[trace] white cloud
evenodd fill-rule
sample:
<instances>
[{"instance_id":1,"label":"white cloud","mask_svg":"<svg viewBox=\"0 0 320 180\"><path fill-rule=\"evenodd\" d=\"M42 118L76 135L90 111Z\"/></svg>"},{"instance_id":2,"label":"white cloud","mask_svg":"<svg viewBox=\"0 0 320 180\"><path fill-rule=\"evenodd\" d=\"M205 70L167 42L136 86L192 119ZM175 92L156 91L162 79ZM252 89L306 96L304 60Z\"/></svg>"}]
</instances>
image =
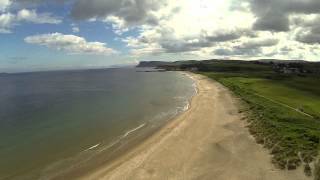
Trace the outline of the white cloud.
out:
<instances>
[{"instance_id":1,"label":"white cloud","mask_svg":"<svg viewBox=\"0 0 320 180\"><path fill-rule=\"evenodd\" d=\"M25 38L25 42L32 44L35 44L58 50L60 50L68 52L72 54L86 54L107 55L115 54L118 52L108 47L107 47L105 43L97 42L89 42L84 39L84 38L73 35L66 35L59 33L53 33L51 34L45 34L30 36Z\"/></svg>"},{"instance_id":2,"label":"white cloud","mask_svg":"<svg viewBox=\"0 0 320 180\"><path fill-rule=\"evenodd\" d=\"M10 28L13 24L14 19L14 15L10 14L12 13L6 12L6 11L11 4L11 1L9 0L0 0L0 33L11 33Z\"/></svg>"},{"instance_id":3,"label":"white cloud","mask_svg":"<svg viewBox=\"0 0 320 180\"><path fill-rule=\"evenodd\" d=\"M10 12L6 12L0 13L0 33L11 33L13 27L18 25L24 22L26 23L45 24L58 24L62 22L61 18L56 17L49 13L39 13L38 14L36 10L21 9L15 14L14 14Z\"/></svg>"},{"instance_id":4,"label":"white cloud","mask_svg":"<svg viewBox=\"0 0 320 180\"><path fill-rule=\"evenodd\" d=\"M72 32L76 33L80 32L80 31L79 27L72 27Z\"/></svg>"},{"instance_id":5,"label":"white cloud","mask_svg":"<svg viewBox=\"0 0 320 180\"><path fill-rule=\"evenodd\" d=\"M11 4L11 1L9 0L0 0L0 12L4 12Z\"/></svg>"},{"instance_id":6,"label":"white cloud","mask_svg":"<svg viewBox=\"0 0 320 180\"><path fill-rule=\"evenodd\" d=\"M10 30L13 25L14 25L15 17L13 14L9 13L5 13L0 15L0 33L9 33L12 31Z\"/></svg>"},{"instance_id":7,"label":"white cloud","mask_svg":"<svg viewBox=\"0 0 320 180\"><path fill-rule=\"evenodd\" d=\"M49 13L37 13L36 10L31 10L23 9L17 12L16 18L18 22L23 21L30 22L38 24L58 24L62 22L63 21L59 18L53 16Z\"/></svg>"},{"instance_id":8,"label":"white cloud","mask_svg":"<svg viewBox=\"0 0 320 180\"><path fill-rule=\"evenodd\" d=\"M146 54L173 53L191 53L198 54L205 49L221 44L239 40L242 36L246 37L255 36L255 33L250 30L250 27L254 21L254 18L251 13L237 10L230 11L231 0L219 1L221 0L201 0L203 1L193 0L181 1L169 0L167 6L157 11L153 12L154 16L158 18L158 26L148 25L144 25L140 27L140 33L138 37L133 37L125 38L123 41L127 43L128 47L132 48L132 54L139 56ZM234 22L236 18L238 22Z\"/></svg>"},{"instance_id":9,"label":"white cloud","mask_svg":"<svg viewBox=\"0 0 320 180\"><path fill-rule=\"evenodd\" d=\"M75 24L73 22L71 25L71 29L73 33L76 33L80 32L80 28Z\"/></svg>"}]
</instances>

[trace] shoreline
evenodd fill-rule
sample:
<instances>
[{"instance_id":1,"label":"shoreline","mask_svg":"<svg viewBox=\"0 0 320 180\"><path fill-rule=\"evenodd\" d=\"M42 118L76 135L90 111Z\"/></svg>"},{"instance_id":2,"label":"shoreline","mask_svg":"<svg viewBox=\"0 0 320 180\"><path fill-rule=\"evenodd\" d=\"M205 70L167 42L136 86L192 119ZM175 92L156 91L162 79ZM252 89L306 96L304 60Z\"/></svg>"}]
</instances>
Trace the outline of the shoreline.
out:
<instances>
[{"instance_id":1,"label":"shoreline","mask_svg":"<svg viewBox=\"0 0 320 180\"><path fill-rule=\"evenodd\" d=\"M244 179L242 180L263 178L272 179L294 180L310 179L304 176L301 169L294 171L281 171L273 167L269 153L254 141L247 128L245 122L240 120L242 115L238 113L237 102L228 90L218 83L200 75L182 72L186 75L193 79L196 84L196 93L191 99L189 109L175 116L156 132L152 134L132 148L127 149L118 157L92 171L79 179L179 179L209 179L213 177L217 179Z\"/></svg>"},{"instance_id":2,"label":"shoreline","mask_svg":"<svg viewBox=\"0 0 320 180\"><path fill-rule=\"evenodd\" d=\"M163 119L163 123L154 127L145 129L145 126L150 126L150 124L146 122L126 131L116 139L109 144L105 145L101 144L104 142L90 145L81 152L85 152L98 149L97 150L99 158L95 157L96 159L94 164L87 165L82 163L79 167L72 169L74 168L67 169L64 173L64 170L52 173L47 174L43 176L44 178L55 179L87 179L88 174L94 173L98 170L107 166L111 166L120 159L127 155L133 151L138 147L153 137L160 131L175 119L175 118L189 110L193 97L197 95L197 91L196 80L186 72L182 71L177 73L179 73L192 81L192 85L193 93L186 100L184 105L174 108L175 112L171 115ZM109 152L99 153L106 150ZM144 131L142 132L134 133L137 131ZM135 134L132 137L131 134Z\"/></svg>"},{"instance_id":3,"label":"shoreline","mask_svg":"<svg viewBox=\"0 0 320 180\"><path fill-rule=\"evenodd\" d=\"M63 178L74 178L86 180L89 179L94 179L98 178L97 175L101 173L102 170L104 174L106 171L110 171L134 156L139 150L151 145L156 138L158 139L162 137L166 130L166 128L172 129L171 125L172 126L178 125L176 121L177 118L188 111L191 107L192 101L198 94L198 90L197 81L194 77L190 72L180 71L183 76L187 76L189 78L193 81L194 94L187 100L187 105L180 111L177 110L176 114L171 117L169 117L163 125L143 135L139 135L133 138L134 139L124 144L125 148L121 147L118 152L111 152L111 154L115 156L107 160L103 165L99 165L94 169L90 170L86 173L82 173L78 175L74 173L69 174L60 176Z\"/></svg>"}]
</instances>

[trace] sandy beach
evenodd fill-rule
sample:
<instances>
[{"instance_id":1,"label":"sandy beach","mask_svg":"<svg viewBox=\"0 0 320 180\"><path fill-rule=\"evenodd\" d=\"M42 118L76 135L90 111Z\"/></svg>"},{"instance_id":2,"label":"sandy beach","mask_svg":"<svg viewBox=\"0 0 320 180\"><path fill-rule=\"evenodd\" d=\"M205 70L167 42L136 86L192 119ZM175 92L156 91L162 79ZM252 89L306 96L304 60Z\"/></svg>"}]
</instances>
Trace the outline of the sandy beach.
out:
<instances>
[{"instance_id":1,"label":"sandy beach","mask_svg":"<svg viewBox=\"0 0 320 180\"><path fill-rule=\"evenodd\" d=\"M271 158L268 152L262 146L257 144L254 139L249 133L245 121L241 119L238 108L238 101L228 90L218 83L211 80L201 75L189 74L196 81L198 92L193 98L189 110L181 114L174 119L160 130L145 141L122 156L108 164L84 176L83 179L127 180L174 179L189 179L240 180L299 180L310 179L305 176L301 168L294 171L278 170L271 162Z\"/></svg>"}]
</instances>

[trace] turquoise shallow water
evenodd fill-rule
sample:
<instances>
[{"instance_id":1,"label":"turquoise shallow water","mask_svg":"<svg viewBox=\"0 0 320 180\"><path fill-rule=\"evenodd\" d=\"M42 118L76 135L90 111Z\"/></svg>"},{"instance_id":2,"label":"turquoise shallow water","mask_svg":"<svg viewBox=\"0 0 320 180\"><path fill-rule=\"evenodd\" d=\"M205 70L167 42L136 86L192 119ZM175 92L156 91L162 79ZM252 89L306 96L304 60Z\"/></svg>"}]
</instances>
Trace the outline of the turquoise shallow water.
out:
<instances>
[{"instance_id":1,"label":"turquoise shallow water","mask_svg":"<svg viewBox=\"0 0 320 180\"><path fill-rule=\"evenodd\" d=\"M127 144L159 128L171 117L182 111L187 107L189 98L195 93L193 81L181 73L175 72L138 72L142 69L127 68L123 69L88 70L26 73L5 75L0 75L0 179L54 179L73 172L84 171L104 162Z\"/></svg>"}]
</instances>

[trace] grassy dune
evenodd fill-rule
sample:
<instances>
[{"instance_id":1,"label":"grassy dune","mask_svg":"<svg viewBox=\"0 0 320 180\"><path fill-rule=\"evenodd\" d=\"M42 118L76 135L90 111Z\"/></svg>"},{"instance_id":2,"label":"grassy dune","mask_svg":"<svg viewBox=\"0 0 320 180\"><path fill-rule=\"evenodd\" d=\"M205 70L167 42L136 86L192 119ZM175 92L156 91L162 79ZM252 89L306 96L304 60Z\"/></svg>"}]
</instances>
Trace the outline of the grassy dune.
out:
<instances>
[{"instance_id":1,"label":"grassy dune","mask_svg":"<svg viewBox=\"0 0 320 180\"><path fill-rule=\"evenodd\" d=\"M318 152L320 133L320 85L320 79L312 77L286 76L282 76L278 74L270 72L248 72L204 72L200 73L218 81L230 89L247 103L242 111L247 112L249 119L249 127L250 131L255 137L257 142L262 144L266 147L270 149L273 156L273 162L280 168L294 169L301 164L304 165L305 173L310 176L311 173L309 164L316 158Z\"/></svg>"},{"instance_id":2,"label":"grassy dune","mask_svg":"<svg viewBox=\"0 0 320 180\"><path fill-rule=\"evenodd\" d=\"M207 76L223 84L231 90L245 102L242 111L247 114L249 123L249 129L256 139L257 142L262 144L272 152L274 164L283 169L294 169L303 164L306 175L312 175L311 162L318 162L314 169L313 173L316 179L320 180L320 158L316 161L319 152L320 128L320 63L314 63L303 61L289 61L267 60L263 61L215 60L207 60L205 61L200 61L176 62L164 65L160 67L169 70L192 70ZM288 74L285 70L290 68L295 69Z\"/></svg>"}]
</instances>

